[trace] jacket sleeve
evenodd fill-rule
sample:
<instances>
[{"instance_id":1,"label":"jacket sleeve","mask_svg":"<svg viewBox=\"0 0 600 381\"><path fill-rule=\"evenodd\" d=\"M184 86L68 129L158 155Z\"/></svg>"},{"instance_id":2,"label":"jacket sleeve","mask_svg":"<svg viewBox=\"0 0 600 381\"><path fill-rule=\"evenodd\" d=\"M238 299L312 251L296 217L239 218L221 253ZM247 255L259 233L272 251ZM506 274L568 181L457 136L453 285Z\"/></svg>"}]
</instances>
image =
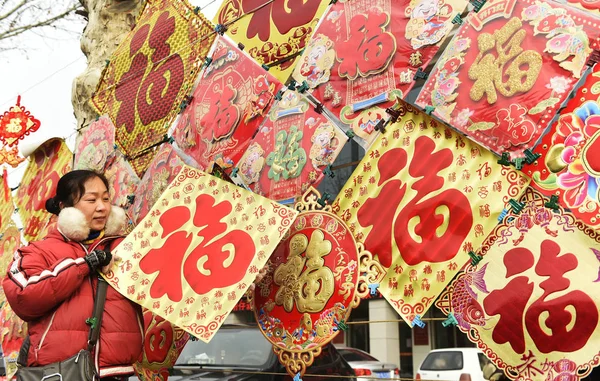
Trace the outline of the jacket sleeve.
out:
<instances>
[{"instance_id":1,"label":"jacket sleeve","mask_svg":"<svg viewBox=\"0 0 600 381\"><path fill-rule=\"evenodd\" d=\"M79 289L88 276L90 271L88 266L83 258L64 258L50 265L46 263L43 251L33 245L18 249L15 253L13 261L9 267L7 275L3 281L3 286L6 297L11 307L18 316L25 321L30 321L42 317L61 303Z\"/></svg>"}]
</instances>

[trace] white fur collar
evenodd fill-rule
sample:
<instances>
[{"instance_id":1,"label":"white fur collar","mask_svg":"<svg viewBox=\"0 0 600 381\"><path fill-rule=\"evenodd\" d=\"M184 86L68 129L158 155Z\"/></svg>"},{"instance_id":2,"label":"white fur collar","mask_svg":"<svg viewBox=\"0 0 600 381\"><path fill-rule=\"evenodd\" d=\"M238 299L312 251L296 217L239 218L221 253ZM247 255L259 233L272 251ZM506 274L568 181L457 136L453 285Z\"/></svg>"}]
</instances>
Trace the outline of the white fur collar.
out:
<instances>
[{"instance_id":1,"label":"white fur collar","mask_svg":"<svg viewBox=\"0 0 600 381\"><path fill-rule=\"evenodd\" d=\"M59 231L67 238L76 241L83 241L90 235L90 229L85 219L84 213L74 207L68 207L61 210L57 223ZM105 226L105 236L112 236L122 233L127 221L126 220L126 212L121 208L113 205Z\"/></svg>"}]
</instances>

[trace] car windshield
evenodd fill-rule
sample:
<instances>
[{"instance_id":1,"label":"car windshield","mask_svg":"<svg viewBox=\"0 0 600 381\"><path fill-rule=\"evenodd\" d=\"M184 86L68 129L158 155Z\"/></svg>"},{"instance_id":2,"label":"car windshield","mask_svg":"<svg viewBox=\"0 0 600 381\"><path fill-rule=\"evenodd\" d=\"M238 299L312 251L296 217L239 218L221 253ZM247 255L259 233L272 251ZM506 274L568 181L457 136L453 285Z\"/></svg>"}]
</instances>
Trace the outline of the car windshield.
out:
<instances>
[{"instance_id":1,"label":"car windshield","mask_svg":"<svg viewBox=\"0 0 600 381\"><path fill-rule=\"evenodd\" d=\"M340 348L338 348L338 351L347 362L364 361L378 361L378 360L371 356L363 352L358 351L350 349Z\"/></svg>"},{"instance_id":2,"label":"car windshield","mask_svg":"<svg viewBox=\"0 0 600 381\"><path fill-rule=\"evenodd\" d=\"M438 352L431 352L426 358L421 366L421 370L430 371L441 371L462 370L463 366L463 356L462 352L458 351L442 351Z\"/></svg>"},{"instance_id":3,"label":"car windshield","mask_svg":"<svg viewBox=\"0 0 600 381\"><path fill-rule=\"evenodd\" d=\"M176 365L194 366L192 365L222 367L222 366L233 367L255 367L259 368L267 363L272 350L272 346L264 337L258 329L237 329L221 328L208 344L201 341L188 341L177 361Z\"/></svg>"}]
</instances>

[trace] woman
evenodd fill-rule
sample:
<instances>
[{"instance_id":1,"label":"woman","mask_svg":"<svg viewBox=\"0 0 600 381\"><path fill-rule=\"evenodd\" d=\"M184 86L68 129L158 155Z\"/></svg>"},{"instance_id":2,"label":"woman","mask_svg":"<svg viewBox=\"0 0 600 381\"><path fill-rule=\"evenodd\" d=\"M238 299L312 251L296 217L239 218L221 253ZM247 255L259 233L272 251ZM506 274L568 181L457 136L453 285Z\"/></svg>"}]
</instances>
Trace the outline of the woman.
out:
<instances>
[{"instance_id":1,"label":"woman","mask_svg":"<svg viewBox=\"0 0 600 381\"><path fill-rule=\"evenodd\" d=\"M64 175L58 183L56 195L46 202L46 210L58 216L57 228L49 232L43 240L33 242L17 251L3 284L4 291L10 305L16 314L28 323L30 340L27 366L42 366L67 359L86 348L89 330L86 320L91 317L97 283L97 270L107 272L114 263L110 252L123 239L118 235L126 222L125 211L109 203L108 182L104 176L88 170L75 170ZM140 357L143 341L141 308L109 287L107 293L100 335L94 354L97 369L102 380L119 380L123 377L134 373L132 365Z\"/></svg>"}]
</instances>

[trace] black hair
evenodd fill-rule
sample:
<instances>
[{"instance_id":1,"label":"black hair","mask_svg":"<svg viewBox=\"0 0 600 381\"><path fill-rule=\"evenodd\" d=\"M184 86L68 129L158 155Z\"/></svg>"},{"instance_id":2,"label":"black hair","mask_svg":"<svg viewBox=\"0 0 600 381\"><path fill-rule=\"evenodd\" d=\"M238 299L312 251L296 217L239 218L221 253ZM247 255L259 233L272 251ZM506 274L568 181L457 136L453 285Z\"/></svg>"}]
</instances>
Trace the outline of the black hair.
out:
<instances>
[{"instance_id":1,"label":"black hair","mask_svg":"<svg viewBox=\"0 0 600 381\"><path fill-rule=\"evenodd\" d=\"M85 193L85 184L89 179L98 178L103 182L108 191L109 185L108 181L104 175L90 170L74 170L62 176L57 185L56 195L46 201L45 206L46 210L50 213L57 215L61 212L61 203L63 207L71 207L75 205Z\"/></svg>"}]
</instances>

